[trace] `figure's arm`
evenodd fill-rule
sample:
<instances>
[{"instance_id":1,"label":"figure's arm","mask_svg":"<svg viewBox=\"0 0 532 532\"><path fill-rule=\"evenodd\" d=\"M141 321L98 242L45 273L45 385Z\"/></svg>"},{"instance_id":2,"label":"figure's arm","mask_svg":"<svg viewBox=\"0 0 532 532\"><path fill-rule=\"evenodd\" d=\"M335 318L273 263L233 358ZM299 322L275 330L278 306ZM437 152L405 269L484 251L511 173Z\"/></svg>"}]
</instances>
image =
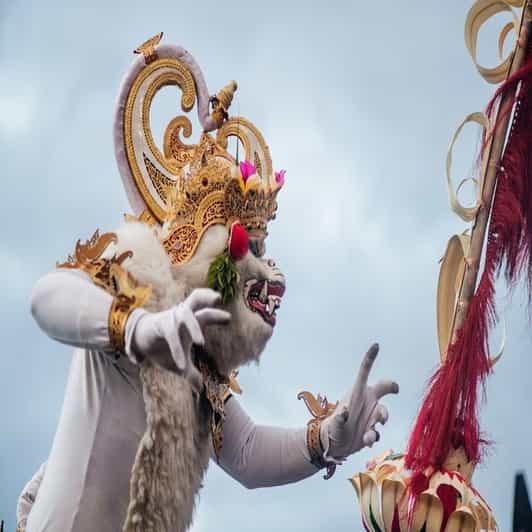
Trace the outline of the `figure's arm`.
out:
<instances>
[{"instance_id":1,"label":"figure's arm","mask_svg":"<svg viewBox=\"0 0 532 532\"><path fill-rule=\"evenodd\" d=\"M332 413L327 417L301 429L287 429L256 425L245 412L233 396L228 400L225 407L225 420L223 426L224 439L218 462L224 470L247 488L267 487L295 482L310 476L326 466L333 467L365 446L371 446L380 438L376 428L377 423L384 424L388 418L388 410L378 401L385 395L398 392L398 385L392 381L381 381L372 387L367 385L368 376L378 352L378 347L375 343L364 358L352 389L338 404Z\"/></svg>"},{"instance_id":2,"label":"figure's arm","mask_svg":"<svg viewBox=\"0 0 532 532\"><path fill-rule=\"evenodd\" d=\"M94 284L88 274L80 270L59 269L44 276L37 282L32 292L31 305L31 312L39 327L50 337L62 343L74 346L109 352L115 351L110 341L108 329L108 318L113 298L109 293Z\"/></svg>"},{"instance_id":3,"label":"figure's arm","mask_svg":"<svg viewBox=\"0 0 532 532\"><path fill-rule=\"evenodd\" d=\"M213 307L219 302L219 294L209 289L194 289L185 301L167 310L160 312L148 312L139 307L130 313L124 327L124 352L133 363L140 363L145 357L167 369L186 376L196 389L200 389L202 383L200 374L192 363L190 355L193 344L204 345L203 330L207 325L228 323L230 316L227 312ZM109 317L114 297L94 283L89 275L79 269L60 269L46 275L38 281L33 291L31 304L32 314L42 330L52 338L65 344L112 353L118 352L111 342L109 331Z\"/></svg>"},{"instance_id":4,"label":"figure's arm","mask_svg":"<svg viewBox=\"0 0 532 532\"><path fill-rule=\"evenodd\" d=\"M231 476L248 489L280 485L299 481L316 473L319 469L311 463L306 443L306 428L293 429L256 425L233 396L227 400L225 407L225 419L223 427L224 439L219 458L219 465Z\"/></svg>"}]
</instances>

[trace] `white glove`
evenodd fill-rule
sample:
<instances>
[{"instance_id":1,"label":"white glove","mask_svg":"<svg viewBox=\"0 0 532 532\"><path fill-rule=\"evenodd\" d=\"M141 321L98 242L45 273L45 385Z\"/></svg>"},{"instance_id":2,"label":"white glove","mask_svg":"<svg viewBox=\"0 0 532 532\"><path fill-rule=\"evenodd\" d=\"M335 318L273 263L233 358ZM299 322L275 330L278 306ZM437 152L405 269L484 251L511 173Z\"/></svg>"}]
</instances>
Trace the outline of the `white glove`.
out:
<instances>
[{"instance_id":1,"label":"white glove","mask_svg":"<svg viewBox=\"0 0 532 532\"><path fill-rule=\"evenodd\" d=\"M397 383L389 380L383 380L372 386L367 385L368 376L379 351L379 344L373 344L366 354L361 364L358 375L352 389L339 403L331 416L324 420L321 425L320 436L324 451L324 459L330 463L340 463L350 455L366 446L370 447L381 437L374 426L378 423L385 424L388 419L388 412L386 408L377 402L385 395L399 393L399 387Z\"/></svg>"},{"instance_id":2,"label":"white glove","mask_svg":"<svg viewBox=\"0 0 532 532\"><path fill-rule=\"evenodd\" d=\"M208 288L194 289L187 299L180 304L168 310L156 313L150 313L143 310L133 312L126 326L126 346L127 354L138 362L145 358L152 360L164 368L184 376L189 380L196 391L201 390L202 378L191 358L193 344L202 346L204 342L203 330L207 325L226 324L230 319L230 313L214 307L220 300L220 294Z\"/></svg>"}]
</instances>

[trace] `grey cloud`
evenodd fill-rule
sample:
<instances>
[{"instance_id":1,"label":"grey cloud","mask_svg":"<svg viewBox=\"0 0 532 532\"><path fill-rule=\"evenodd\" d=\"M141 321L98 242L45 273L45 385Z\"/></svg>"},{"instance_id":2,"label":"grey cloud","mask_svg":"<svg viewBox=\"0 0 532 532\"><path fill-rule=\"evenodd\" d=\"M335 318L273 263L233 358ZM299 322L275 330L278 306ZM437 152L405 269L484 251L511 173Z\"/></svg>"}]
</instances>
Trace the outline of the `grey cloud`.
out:
<instances>
[{"instance_id":1,"label":"grey cloud","mask_svg":"<svg viewBox=\"0 0 532 532\"><path fill-rule=\"evenodd\" d=\"M435 328L435 288L440 257L450 234L464 229L448 208L442 172L448 140L463 115L483 107L492 90L476 74L463 44L463 26L467 5L439 1L379 4L345 3L315 7L306 2L232 3L221 9L219 3L147 2L18 2L0 7L0 102L23 101L30 113L26 127L0 127L3 197L0 213L2 276L3 355L0 359L3 437L0 442L0 515L13 530L15 502L20 489L48 453L59 414L71 350L51 342L32 324L27 303L33 282L71 250L77 238L89 236L96 227L107 230L117 226L128 208L114 161L111 132L113 107L120 79L132 57L131 50L148 36L165 29L167 41L184 44L202 64L212 92L234 78L241 85L234 106L262 129L272 151L275 167L287 169L287 184L281 196L279 218L272 224L267 249L288 275L288 288L276 333L260 364L242 370L243 404L259 423L302 425L308 413L295 396L302 389L325 393L332 401L349 389L364 351L375 340L382 348L371 379L393 377L401 383L401 394L386 401L392 414L379 446L353 456L326 484L318 475L300 484L267 490L246 491L212 465L202 492L194 531L226 530L361 531L355 493L346 480L386 447L403 450L426 381L438 361ZM496 445L475 478L477 487L494 508L501 530L509 530L513 473L520 468L531 474L528 457L531 432L526 413L531 404L528 377L532 373L530 328L519 287L505 315L508 326L507 352L488 383L488 405L483 411L483 426ZM173 116L171 98L164 97L158 116Z\"/></svg>"}]
</instances>

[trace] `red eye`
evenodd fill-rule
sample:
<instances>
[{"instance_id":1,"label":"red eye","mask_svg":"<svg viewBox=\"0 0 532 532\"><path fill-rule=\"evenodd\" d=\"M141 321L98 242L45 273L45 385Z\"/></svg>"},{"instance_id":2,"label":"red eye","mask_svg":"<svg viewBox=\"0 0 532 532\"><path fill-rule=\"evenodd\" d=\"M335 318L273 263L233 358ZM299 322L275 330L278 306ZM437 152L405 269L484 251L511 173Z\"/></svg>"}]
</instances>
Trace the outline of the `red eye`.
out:
<instances>
[{"instance_id":1,"label":"red eye","mask_svg":"<svg viewBox=\"0 0 532 532\"><path fill-rule=\"evenodd\" d=\"M240 260L245 257L248 251L249 247L249 241L247 232L245 228L238 222L234 222L231 227L229 239L229 252L232 259L236 261Z\"/></svg>"}]
</instances>

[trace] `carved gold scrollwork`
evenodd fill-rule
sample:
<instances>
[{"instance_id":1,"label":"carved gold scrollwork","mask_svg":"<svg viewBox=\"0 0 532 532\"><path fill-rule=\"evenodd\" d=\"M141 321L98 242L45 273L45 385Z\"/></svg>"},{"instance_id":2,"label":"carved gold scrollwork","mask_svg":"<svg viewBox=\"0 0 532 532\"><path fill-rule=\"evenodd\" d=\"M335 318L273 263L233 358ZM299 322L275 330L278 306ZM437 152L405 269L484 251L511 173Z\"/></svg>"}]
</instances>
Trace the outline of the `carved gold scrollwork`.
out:
<instances>
[{"instance_id":1,"label":"carved gold scrollwork","mask_svg":"<svg viewBox=\"0 0 532 532\"><path fill-rule=\"evenodd\" d=\"M477 54L477 46L478 36L480 29L487 20L500 13L505 12L510 13L512 20L504 26L499 38L499 52L501 56L504 43L506 38L513 28L517 36L519 32L520 21L513 8L523 6L524 0L477 0L468 12L465 25L465 40L467 48L477 69L484 79L490 83L497 84L505 79L513 58L513 52L510 52L497 66L490 68L484 67L478 63Z\"/></svg>"},{"instance_id":2,"label":"carved gold scrollwork","mask_svg":"<svg viewBox=\"0 0 532 532\"><path fill-rule=\"evenodd\" d=\"M193 107L195 100L195 90L192 76L187 68L183 66L182 67L160 75L150 83L145 95L143 105L143 126L146 142L158 162L167 172L172 173L177 170L165 156L160 152L153 139L150 123L150 110L154 96L164 86L177 84L182 88L183 92L181 103L183 110L187 112ZM187 120L184 116L177 119L184 118ZM182 125L185 122L181 121Z\"/></svg>"},{"instance_id":3,"label":"carved gold scrollwork","mask_svg":"<svg viewBox=\"0 0 532 532\"><path fill-rule=\"evenodd\" d=\"M452 181L451 174L453 155L453 148L464 126L469 123L473 122L478 124L484 128L485 133L484 138L489 136L491 128L488 117L484 113L476 112L468 115L459 125L452 138L447 152L446 165L446 173L448 192L451 209L463 220L467 222L473 221L481 205L482 197L484 175L489 155L489 151L487 148L483 150L483 155L480 163L479 176L478 180L472 177L467 177L461 180L455 191ZM458 195L461 189L467 182L471 182L475 185L476 191L476 200L474 205L467 207L461 204L458 199Z\"/></svg>"},{"instance_id":4,"label":"carved gold scrollwork","mask_svg":"<svg viewBox=\"0 0 532 532\"><path fill-rule=\"evenodd\" d=\"M181 168L189 164L192 160L196 149L196 145L188 145L183 143L180 138L181 131L184 137L189 138L192 133L192 125L189 119L185 116L178 116L169 123L165 131L163 144L164 150L164 155L167 161L174 167Z\"/></svg>"},{"instance_id":5,"label":"carved gold scrollwork","mask_svg":"<svg viewBox=\"0 0 532 532\"><path fill-rule=\"evenodd\" d=\"M146 65L135 80L132 86L127 99L124 116L124 138L127 155L133 177L140 192L150 211L160 223L165 219L165 209L153 197L144 180L143 174L148 174L154 188L164 203L167 193L168 186L174 181L171 177L179 173L180 167L177 158L167 158L155 144L152 134L150 122L150 111L153 99L156 94L163 86L176 85L182 90L181 107L184 112L188 112L193 108L196 98L196 91L194 79L190 70L183 62L173 58L159 58ZM135 146L134 139L139 133L133 129L134 120L135 106L138 100L142 101L141 108L141 132L147 146L144 156L144 163L150 168L142 169L142 161L136 157L135 153L139 148ZM184 116L173 120L178 121L186 135L189 128L183 120Z\"/></svg>"}]
</instances>

